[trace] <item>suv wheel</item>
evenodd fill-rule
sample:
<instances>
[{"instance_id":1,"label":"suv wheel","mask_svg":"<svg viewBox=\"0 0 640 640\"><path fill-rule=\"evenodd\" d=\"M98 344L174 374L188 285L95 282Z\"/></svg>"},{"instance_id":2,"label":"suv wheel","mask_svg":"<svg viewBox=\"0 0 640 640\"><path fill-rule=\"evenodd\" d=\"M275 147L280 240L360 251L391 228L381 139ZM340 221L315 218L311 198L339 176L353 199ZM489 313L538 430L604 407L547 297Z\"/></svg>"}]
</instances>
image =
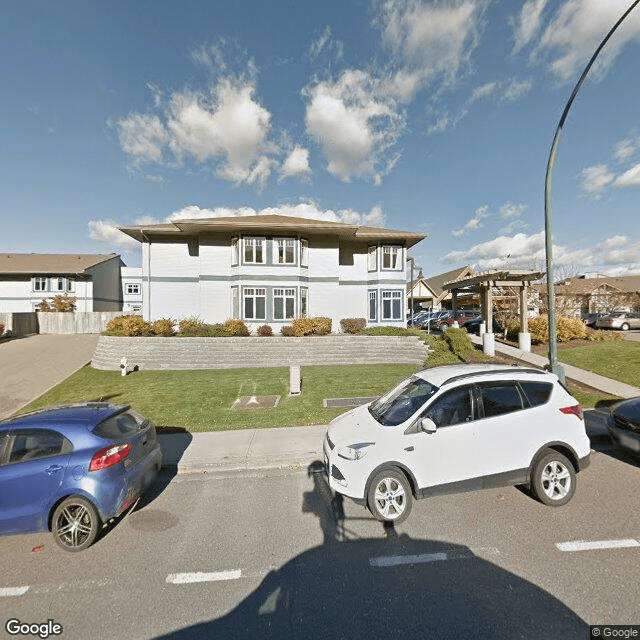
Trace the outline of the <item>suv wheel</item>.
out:
<instances>
[{"instance_id":1,"label":"suv wheel","mask_svg":"<svg viewBox=\"0 0 640 640\"><path fill-rule=\"evenodd\" d=\"M411 487L406 477L400 470L393 468L388 468L377 474L371 482L367 498L368 507L374 517L381 522L401 523L407 518L411 510L412 502Z\"/></svg>"},{"instance_id":2,"label":"suv wheel","mask_svg":"<svg viewBox=\"0 0 640 640\"><path fill-rule=\"evenodd\" d=\"M558 452L550 450L538 460L533 470L531 485L534 495L543 503L550 506L562 506L570 500L575 491L575 472L573 466L567 458Z\"/></svg>"}]
</instances>

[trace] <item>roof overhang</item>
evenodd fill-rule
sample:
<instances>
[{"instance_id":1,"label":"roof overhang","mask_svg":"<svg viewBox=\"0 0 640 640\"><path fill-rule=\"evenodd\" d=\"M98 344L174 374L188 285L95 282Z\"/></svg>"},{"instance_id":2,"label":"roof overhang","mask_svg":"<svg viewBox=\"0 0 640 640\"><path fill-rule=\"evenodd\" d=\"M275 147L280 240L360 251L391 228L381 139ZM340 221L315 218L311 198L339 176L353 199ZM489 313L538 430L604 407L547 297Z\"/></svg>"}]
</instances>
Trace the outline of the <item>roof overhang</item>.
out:
<instances>
[{"instance_id":1,"label":"roof overhang","mask_svg":"<svg viewBox=\"0 0 640 640\"><path fill-rule=\"evenodd\" d=\"M491 270L445 283L441 286L446 290L463 289L479 286L492 287L517 286L522 286L533 281L538 280L545 274L543 272L533 271L501 270Z\"/></svg>"}]
</instances>

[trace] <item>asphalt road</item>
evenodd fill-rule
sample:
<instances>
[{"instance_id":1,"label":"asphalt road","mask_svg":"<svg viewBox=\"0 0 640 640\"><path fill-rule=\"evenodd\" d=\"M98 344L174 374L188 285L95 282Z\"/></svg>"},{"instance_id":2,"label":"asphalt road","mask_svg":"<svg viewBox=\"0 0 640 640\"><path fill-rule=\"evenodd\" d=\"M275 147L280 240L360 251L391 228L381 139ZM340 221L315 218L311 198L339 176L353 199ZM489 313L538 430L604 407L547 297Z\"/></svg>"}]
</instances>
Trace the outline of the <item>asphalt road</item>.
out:
<instances>
[{"instance_id":1,"label":"asphalt road","mask_svg":"<svg viewBox=\"0 0 640 640\"><path fill-rule=\"evenodd\" d=\"M63 627L63 638L381 638L589 638L588 624L640 624L640 514L637 508L640 463L614 448L605 436L595 436L592 466L578 476L577 494L562 509L543 506L517 487L434 498L416 503L407 523L386 530L361 506L332 497L323 475L312 468L263 474L191 475L163 478L141 506L110 528L90 550L73 555L58 548L47 533L0 537L0 553L4 561L0 585L0 617L5 638L7 619L36 624L52 620Z\"/></svg>"}]
</instances>

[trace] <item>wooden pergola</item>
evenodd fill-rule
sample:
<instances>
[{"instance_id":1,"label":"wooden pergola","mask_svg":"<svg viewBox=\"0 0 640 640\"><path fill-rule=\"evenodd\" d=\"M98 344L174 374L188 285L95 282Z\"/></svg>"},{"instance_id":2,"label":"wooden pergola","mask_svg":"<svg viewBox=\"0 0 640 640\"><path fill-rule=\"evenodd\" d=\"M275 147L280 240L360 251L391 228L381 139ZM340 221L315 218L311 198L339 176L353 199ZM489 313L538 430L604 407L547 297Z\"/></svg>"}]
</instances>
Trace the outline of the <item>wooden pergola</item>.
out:
<instances>
[{"instance_id":1,"label":"wooden pergola","mask_svg":"<svg viewBox=\"0 0 640 640\"><path fill-rule=\"evenodd\" d=\"M452 292L452 309L456 311L458 293L462 291L479 293L480 297L482 316L486 324L486 331L483 339L485 353L492 353L493 349L493 289L509 287L518 289L520 313L520 326L519 345L522 350L530 351L530 335L528 331L527 290L532 281L538 280L545 274L537 271L503 270L490 270L443 284L443 288Z\"/></svg>"}]
</instances>

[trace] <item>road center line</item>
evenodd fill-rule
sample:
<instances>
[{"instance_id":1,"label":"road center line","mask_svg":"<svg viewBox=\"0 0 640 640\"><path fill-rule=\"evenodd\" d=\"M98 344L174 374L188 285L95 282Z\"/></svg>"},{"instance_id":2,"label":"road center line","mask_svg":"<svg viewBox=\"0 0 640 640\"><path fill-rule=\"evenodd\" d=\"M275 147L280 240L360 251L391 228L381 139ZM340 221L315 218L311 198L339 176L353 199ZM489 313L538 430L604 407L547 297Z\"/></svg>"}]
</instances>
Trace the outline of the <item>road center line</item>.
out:
<instances>
[{"instance_id":1,"label":"road center line","mask_svg":"<svg viewBox=\"0 0 640 640\"><path fill-rule=\"evenodd\" d=\"M621 548L640 547L640 542L634 539L620 539L618 540L590 541L584 541L580 540L561 543L556 543L556 547L561 551L570 552L590 550L607 549Z\"/></svg>"},{"instance_id":2,"label":"road center line","mask_svg":"<svg viewBox=\"0 0 640 640\"><path fill-rule=\"evenodd\" d=\"M22 586L20 587L8 587L0 588L0 597L7 597L20 596L25 594L29 590L29 586Z\"/></svg>"},{"instance_id":3,"label":"road center line","mask_svg":"<svg viewBox=\"0 0 640 640\"><path fill-rule=\"evenodd\" d=\"M236 570L207 573L200 572L190 573L185 573L169 574L166 579L166 582L172 584L184 584L204 582L235 580L241 578L241 569Z\"/></svg>"}]
</instances>

